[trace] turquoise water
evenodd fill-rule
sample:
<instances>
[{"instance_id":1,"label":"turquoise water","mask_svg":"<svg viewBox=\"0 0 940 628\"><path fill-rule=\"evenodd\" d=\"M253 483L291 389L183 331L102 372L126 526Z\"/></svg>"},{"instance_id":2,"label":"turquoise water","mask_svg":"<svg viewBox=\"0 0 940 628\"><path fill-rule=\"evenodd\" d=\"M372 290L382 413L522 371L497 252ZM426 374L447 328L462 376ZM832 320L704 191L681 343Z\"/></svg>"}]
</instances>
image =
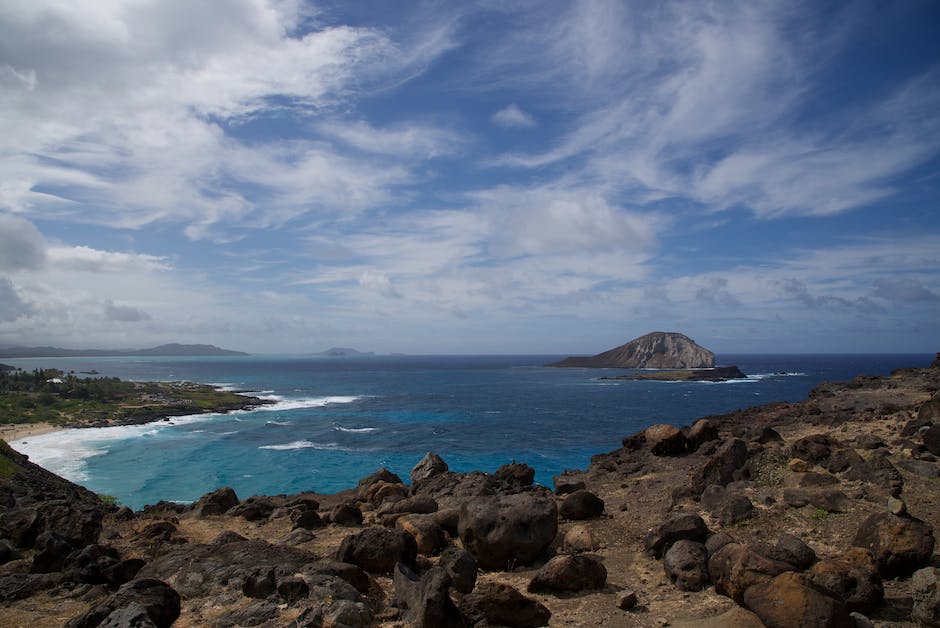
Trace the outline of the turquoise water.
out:
<instances>
[{"instance_id":1,"label":"turquoise water","mask_svg":"<svg viewBox=\"0 0 940 628\"><path fill-rule=\"evenodd\" d=\"M405 478L413 465L430 449L440 453L453 469L491 471L510 461L524 462L536 468L536 481L550 486L552 476L567 468L585 468L592 454L617 448L622 438L656 422L687 424L697 417L773 401L803 399L818 382L851 378L858 373L883 374L900 367L929 365L934 355L782 355L778 356L722 355L717 361L740 366L749 379L723 383L690 383L599 380L618 371L544 368L559 356L475 356L316 358L265 356L210 358L71 358L4 360L23 368L52 367L138 380L185 380L213 383L275 399L275 404L258 411L188 417L140 426L64 431L12 443L38 463L97 492L110 494L134 508L161 500L190 501L222 485L232 486L241 497L259 493L332 492L353 486L358 479L384 465Z\"/></svg>"}]
</instances>

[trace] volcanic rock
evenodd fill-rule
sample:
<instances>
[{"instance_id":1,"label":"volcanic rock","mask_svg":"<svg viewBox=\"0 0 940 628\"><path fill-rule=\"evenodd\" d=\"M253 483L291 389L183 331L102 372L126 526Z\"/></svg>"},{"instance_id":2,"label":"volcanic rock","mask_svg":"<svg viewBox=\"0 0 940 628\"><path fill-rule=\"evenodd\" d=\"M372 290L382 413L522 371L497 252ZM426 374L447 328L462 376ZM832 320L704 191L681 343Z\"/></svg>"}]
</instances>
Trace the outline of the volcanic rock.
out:
<instances>
[{"instance_id":1,"label":"volcanic rock","mask_svg":"<svg viewBox=\"0 0 940 628\"><path fill-rule=\"evenodd\" d=\"M933 627L940 626L940 569L933 567L926 567L915 572L911 579L911 594L914 602L911 617L920 626L929 626Z\"/></svg>"},{"instance_id":2,"label":"volcanic rock","mask_svg":"<svg viewBox=\"0 0 940 628\"><path fill-rule=\"evenodd\" d=\"M709 574L717 592L732 598L740 604L746 590L756 584L767 581L784 572L793 569L790 564L770 559L761 555L746 545L739 543L730 543L725 545L710 557L708 563Z\"/></svg>"},{"instance_id":3,"label":"volcanic rock","mask_svg":"<svg viewBox=\"0 0 940 628\"><path fill-rule=\"evenodd\" d=\"M657 424L647 428L644 432L645 441L650 452L657 456L681 455L686 452L687 441L686 437L681 430L670 424Z\"/></svg>"},{"instance_id":4,"label":"volcanic rock","mask_svg":"<svg viewBox=\"0 0 940 628\"><path fill-rule=\"evenodd\" d=\"M881 602L884 596L882 581L873 555L868 549L853 547L836 556L819 562L807 574L811 582L825 590L832 596L842 600L850 611L870 612Z\"/></svg>"},{"instance_id":5,"label":"volcanic rock","mask_svg":"<svg viewBox=\"0 0 940 628\"><path fill-rule=\"evenodd\" d=\"M708 529L703 519L696 513L676 513L648 532L644 540L644 545L656 558L660 558L669 547L678 540L685 539L698 542L704 542L708 534Z\"/></svg>"},{"instance_id":6,"label":"volcanic rock","mask_svg":"<svg viewBox=\"0 0 940 628\"><path fill-rule=\"evenodd\" d=\"M679 589L686 591L701 591L709 581L708 570L708 558L704 544L682 539L673 544L665 554L663 564L666 575Z\"/></svg>"},{"instance_id":7,"label":"volcanic rock","mask_svg":"<svg viewBox=\"0 0 940 628\"><path fill-rule=\"evenodd\" d=\"M759 617L764 624L775 628L813 626L825 626L833 628L855 628L855 624L844 604L829 595L823 590L807 582L801 575L794 572L788 572L779 575L768 581L756 584L746 590L743 597L745 605Z\"/></svg>"},{"instance_id":8,"label":"volcanic rock","mask_svg":"<svg viewBox=\"0 0 940 628\"><path fill-rule=\"evenodd\" d=\"M603 515L605 505L604 501L592 493L586 490L579 490L570 494L563 500L559 510L559 514L563 519L578 520L596 518Z\"/></svg>"},{"instance_id":9,"label":"volcanic rock","mask_svg":"<svg viewBox=\"0 0 940 628\"><path fill-rule=\"evenodd\" d=\"M107 622L112 614L132 606L138 606L144 610L147 618L158 628L167 628L178 618L181 610L179 594L164 582L153 579L139 579L127 583L102 603L66 623L66 628L93 628ZM123 625L116 621L112 625ZM133 614L140 612L135 608Z\"/></svg>"},{"instance_id":10,"label":"volcanic rock","mask_svg":"<svg viewBox=\"0 0 940 628\"><path fill-rule=\"evenodd\" d=\"M413 486L434 476L447 472L449 468L446 462L437 454L430 450L415 466L410 473L410 479Z\"/></svg>"},{"instance_id":11,"label":"volcanic rock","mask_svg":"<svg viewBox=\"0 0 940 628\"><path fill-rule=\"evenodd\" d=\"M396 563L400 562L409 567L413 567L417 553L417 544L412 536L400 529L368 528L361 532L345 537L337 552L336 560L359 566L367 572L378 573L392 573Z\"/></svg>"},{"instance_id":12,"label":"volcanic rock","mask_svg":"<svg viewBox=\"0 0 940 628\"><path fill-rule=\"evenodd\" d=\"M461 615L448 594L451 581L446 571L438 566L433 567L420 577L403 564L398 564L395 569L394 580L395 598L397 606L404 610L404 618L409 626L417 628L461 628L464 624Z\"/></svg>"},{"instance_id":13,"label":"volcanic rock","mask_svg":"<svg viewBox=\"0 0 940 628\"><path fill-rule=\"evenodd\" d=\"M458 531L462 544L476 559L481 567L493 569L503 569L518 564L527 564L543 552L554 539L557 532L558 514L554 500L551 496L534 493L519 493L510 495L482 497L464 502L459 515Z\"/></svg>"},{"instance_id":14,"label":"volcanic rock","mask_svg":"<svg viewBox=\"0 0 940 628\"><path fill-rule=\"evenodd\" d=\"M600 559L596 557L585 555L560 555L553 558L540 568L528 585L528 592L550 591L554 592L577 591L602 588L606 584L607 571Z\"/></svg>"},{"instance_id":15,"label":"volcanic rock","mask_svg":"<svg viewBox=\"0 0 940 628\"><path fill-rule=\"evenodd\" d=\"M194 516L202 517L222 514L240 503L235 490L229 487L223 487L204 495L195 503L192 511Z\"/></svg>"},{"instance_id":16,"label":"volcanic rock","mask_svg":"<svg viewBox=\"0 0 940 628\"><path fill-rule=\"evenodd\" d=\"M852 542L852 546L865 548L871 551L878 566L880 574L886 578L909 575L929 561L934 549L934 539L932 527L928 524L915 518L898 516L885 512L872 515L862 522Z\"/></svg>"},{"instance_id":17,"label":"volcanic rock","mask_svg":"<svg viewBox=\"0 0 940 628\"><path fill-rule=\"evenodd\" d=\"M473 593L463 596L458 608L471 624L476 625L503 626L515 628L532 628L548 625L551 615L550 611L538 601L527 597L508 584L496 582L488 582L480 585Z\"/></svg>"},{"instance_id":18,"label":"volcanic rock","mask_svg":"<svg viewBox=\"0 0 940 628\"><path fill-rule=\"evenodd\" d=\"M445 569L452 581L454 589L459 592L466 594L473 591L477 577L477 562L470 553L464 549L454 546L450 546L442 553L438 564Z\"/></svg>"}]
</instances>

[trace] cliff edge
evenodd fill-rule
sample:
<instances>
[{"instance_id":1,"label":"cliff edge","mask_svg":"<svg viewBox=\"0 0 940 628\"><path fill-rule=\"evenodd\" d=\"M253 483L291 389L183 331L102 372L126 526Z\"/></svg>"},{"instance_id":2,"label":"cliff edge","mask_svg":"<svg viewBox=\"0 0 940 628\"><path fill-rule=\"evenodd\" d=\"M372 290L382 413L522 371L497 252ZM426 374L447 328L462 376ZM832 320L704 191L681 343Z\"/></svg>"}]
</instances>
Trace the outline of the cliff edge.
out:
<instances>
[{"instance_id":1,"label":"cliff edge","mask_svg":"<svg viewBox=\"0 0 940 628\"><path fill-rule=\"evenodd\" d=\"M702 347L683 334L674 332L652 332L615 348L590 357L570 357L548 365L556 367L619 368L671 368L676 369L709 368L714 366L714 353Z\"/></svg>"}]
</instances>

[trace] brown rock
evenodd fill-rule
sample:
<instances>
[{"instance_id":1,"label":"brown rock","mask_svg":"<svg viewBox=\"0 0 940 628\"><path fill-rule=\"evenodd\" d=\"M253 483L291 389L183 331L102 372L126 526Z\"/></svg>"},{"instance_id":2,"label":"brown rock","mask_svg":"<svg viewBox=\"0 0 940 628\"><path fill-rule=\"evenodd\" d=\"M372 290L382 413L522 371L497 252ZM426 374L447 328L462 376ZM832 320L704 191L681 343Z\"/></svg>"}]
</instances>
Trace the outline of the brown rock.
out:
<instances>
[{"instance_id":1,"label":"brown rock","mask_svg":"<svg viewBox=\"0 0 940 628\"><path fill-rule=\"evenodd\" d=\"M917 625L935 627L940 626L940 571L935 567L926 567L915 572L911 579L911 594L914 602L911 617Z\"/></svg>"},{"instance_id":2,"label":"brown rock","mask_svg":"<svg viewBox=\"0 0 940 628\"><path fill-rule=\"evenodd\" d=\"M410 473L410 478L412 485L414 485L438 475L447 472L449 468L446 462L437 454L430 450L415 466Z\"/></svg>"},{"instance_id":3,"label":"brown rock","mask_svg":"<svg viewBox=\"0 0 940 628\"><path fill-rule=\"evenodd\" d=\"M644 431L644 436L649 449L655 456L662 456L679 455L685 453L686 449L686 438L682 431L672 425L666 424L658 424L650 427Z\"/></svg>"},{"instance_id":4,"label":"brown rock","mask_svg":"<svg viewBox=\"0 0 940 628\"><path fill-rule=\"evenodd\" d=\"M855 624L843 603L828 595L825 591L807 583L801 575L794 572L788 572L779 575L768 581L757 584L747 589L744 595L744 604L759 617L764 624L771 628L802 628L808 626L815 626L837 628L855 628Z\"/></svg>"},{"instance_id":5,"label":"brown rock","mask_svg":"<svg viewBox=\"0 0 940 628\"><path fill-rule=\"evenodd\" d=\"M748 456L747 445L743 440L735 438L725 442L709 459L693 480L693 487L700 493L707 485L714 484L725 486L735 480L735 472L745 466Z\"/></svg>"},{"instance_id":6,"label":"brown rock","mask_svg":"<svg viewBox=\"0 0 940 628\"><path fill-rule=\"evenodd\" d=\"M766 581L784 572L791 570L792 566L786 563L766 558L744 544L736 543L729 543L713 554L708 561L708 572L717 592L732 598L738 603L742 602L745 590L754 585Z\"/></svg>"},{"instance_id":7,"label":"brown rock","mask_svg":"<svg viewBox=\"0 0 940 628\"><path fill-rule=\"evenodd\" d=\"M700 591L709 583L707 553L704 544L686 540L679 540L671 546L664 556L663 564L666 575L675 586L681 590L688 591Z\"/></svg>"},{"instance_id":8,"label":"brown rock","mask_svg":"<svg viewBox=\"0 0 940 628\"><path fill-rule=\"evenodd\" d=\"M447 536L443 529L432 515L426 514L406 514L397 519L396 526L414 537L418 553L428 556L439 553L447 545Z\"/></svg>"},{"instance_id":9,"label":"brown rock","mask_svg":"<svg viewBox=\"0 0 940 628\"><path fill-rule=\"evenodd\" d=\"M557 508L551 496L532 493L519 493L508 495L481 497L464 502L461 508L458 526L459 536L463 545L476 559L482 568L505 569L520 564L527 564L541 554L556 537L558 521Z\"/></svg>"},{"instance_id":10,"label":"brown rock","mask_svg":"<svg viewBox=\"0 0 940 628\"><path fill-rule=\"evenodd\" d=\"M577 591L602 588L606 584L607 571L600 559L596 557L585 555L559 555L548 561L535 575L528 585L528 592L534 592L545 591L554 592Z\"/></svg>"},{"instance_id":11,"label":"brown rock","mask_svg":"<svg viewBox=\"0 0 940 628\"><path fill-rule=\"evenodd\" d=\"M566 552L571 553L576 553L593 551L598 548L594 537L589 528L580 524L571 527L565 535L563 542L563 547Z\"/></svg>"},{"instance_id":12,"label":"brown rock","mask_svg":"<svg viewBox=\"0 0 940 628\"><path fill-rule=\"evenodd\" d=\"M391 573L399 561L407 566L413 566L417 552L417 546L413 537L402 530L395 530L384 528L367 528L361 532L345 537L338 550L336 560L358 566L367 572L378 573Z\"/></svg>"},{"instance_id":13,"label":"brown rock","mask_svg":"<svg viewBox=\"0 0 940 628\"><path fill-rule=\"evenodd\" d=\"M686 436L688 451L696 451L702 445L707 442L713 441L719 439L719 433L717 427L707 419L699 419L692 424Z\"/></svg>"},{"instance_id":14,"label":"brown rock","mask_svg":"<svg viewBox=\"0 0 940 628\"><path fill-rule=\"evenodd\" d=\"M698 542L704 542L708 534L708 529L703 519L698 514L686 512L673 514L660 524L648 532L644 540L645 548L659 559L671 545L682 538Z\"/></svg>"},{"instance_id":15,"label":"brown rock","mask_svg":"<svg viewBox=\"0 0 940 628\"><path fill-rule=\"evenodd\" d=\"M872 552L882 577L887 578L909 575L928 562L933 552L934 544L933 530L929 524L914 518L899 517L887 512L870 515L860 526L852 543L853 546L866 548Z\"/></svg>"},{"instance_id":16,"label":"brown rock","mask_svg":"<svg viewBox=\"0 0 940 628\"><path fill-rule=\"evenodd\" d=\"M504 626L518 628L532 628L548 625L551 615L550 611L536 600L526 597L513 587L507 584L494 582L480 584L477 590L461 599L459 609L472 625Z\"/></svg>"},{"instance_id":17,"label":"brown rock","mask_svg":"<svg viewBox=\"0 0 940 628\"><path fill-rule=\"evenodd\" d=\"M605 505L604 501L592 493L586 490L578 490L565 497L559 509L559 514L563 519L578 520L582 520L600 517L603 515Z\"/></svg>"},{"instance_id":18,"label":"brown rock","mask_svg":"<svg viewBox=\"0 0 940 628\"><path fill-rule=\"evenodd\" d=\"M221 515L233 507L239 504L239 500L235 491L229 487L223 487L204 495L193 505L193 514L198 517L202 517L214 515Z\"/></svg>"},{"instance_id":19,"label":"brown rock","mask_svg":"<svg viewBox=\"0 0 940 628\"><path fill-rule=\"evenodd\" d=\"M811 582L825 590L834 597L843 601L850 611L868 612L880 604L884 596L884 590L874 557L868 549L855 547L847 550L841 554L817 563L807 574Z\"/></svg>"},{"instance_id":20,"label":"brown rock","mask_svg":"<svg viewBox=\"0 0 940 628\"><path fill-rule=\"evenodd\" d=\"M464 624L457 608L449 596L450 579L445 570L437 566L433 567L420 577L402 564L398 564L395 569L394 582L396 604L404 611L404 617L408 625L417 628L461 628Z\"/></svg>"}]
</instances>

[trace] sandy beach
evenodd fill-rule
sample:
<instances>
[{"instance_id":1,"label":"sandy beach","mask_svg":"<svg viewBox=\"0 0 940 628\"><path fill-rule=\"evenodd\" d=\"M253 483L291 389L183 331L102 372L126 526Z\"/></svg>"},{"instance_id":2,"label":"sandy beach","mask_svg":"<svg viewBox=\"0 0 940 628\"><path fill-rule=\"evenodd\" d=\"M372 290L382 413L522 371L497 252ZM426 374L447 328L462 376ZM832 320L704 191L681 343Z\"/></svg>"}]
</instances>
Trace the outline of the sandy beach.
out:
<instances>
[{"instance_id":1,"label":"sandy beach","mask_svg":"<svg viewBox=\"0 0 940 628\"><path fill-rule=\"evenodd\" d=\"M65 428L47 423L34 423L30 424L8 424L0 425L0 439L9 442L61 430Z\"/></svg>"}]
</instances>

